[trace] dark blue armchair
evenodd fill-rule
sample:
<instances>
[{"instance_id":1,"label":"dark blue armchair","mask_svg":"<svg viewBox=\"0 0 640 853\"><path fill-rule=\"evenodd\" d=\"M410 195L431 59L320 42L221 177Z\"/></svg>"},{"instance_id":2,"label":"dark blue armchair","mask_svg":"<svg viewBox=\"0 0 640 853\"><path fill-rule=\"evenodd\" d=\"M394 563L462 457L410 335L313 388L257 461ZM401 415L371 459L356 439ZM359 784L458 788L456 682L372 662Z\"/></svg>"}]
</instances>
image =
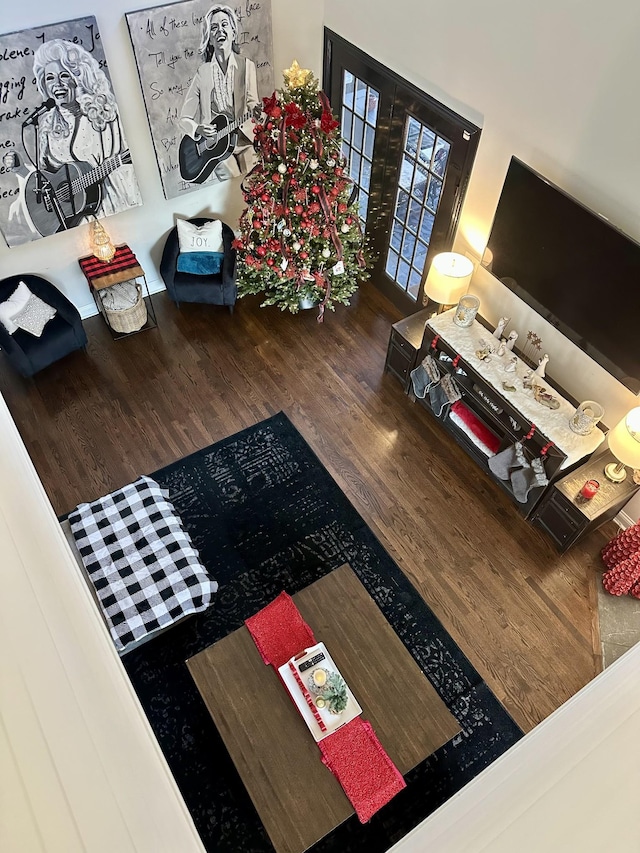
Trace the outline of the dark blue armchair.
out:
<instances>
[{"instance_id":1,"label":"dark blue armchair","mask_svg":"<svg viewBox=\"0 0 640 853\"><path fill-rule=\"evenodd\" d=\"M24 274L11 276L0 281L0 303L9 298L22 280L30 291L56 310L56 314L46 325L41 336L37 337L21 329L11 335L0 322L0 347L12 365L22 376L29 377L75 350L86 347L87 338L78 310L52 283L37 275Z\"/></svg>"},{"instance_id":2,"label":"dark blue armchair","mask_svg":"<svg viewBox=\"0 0 640 853\"><path fill-rule=\"evenodd\" d=\"M178 305L183 302L207 303L227 306L232 314L237 295L237 289L235 280L236 252L232 245L234 238L233 230L226 224L222 222L222 234L224 246L224 257L220 273L201 275L177 271L179 246L177 226L169 232L164 248L160 266L160 273L171 299ZM194 218L187 221L199 226L211 220L207 218Z\"/></svg>"}]
</instances>

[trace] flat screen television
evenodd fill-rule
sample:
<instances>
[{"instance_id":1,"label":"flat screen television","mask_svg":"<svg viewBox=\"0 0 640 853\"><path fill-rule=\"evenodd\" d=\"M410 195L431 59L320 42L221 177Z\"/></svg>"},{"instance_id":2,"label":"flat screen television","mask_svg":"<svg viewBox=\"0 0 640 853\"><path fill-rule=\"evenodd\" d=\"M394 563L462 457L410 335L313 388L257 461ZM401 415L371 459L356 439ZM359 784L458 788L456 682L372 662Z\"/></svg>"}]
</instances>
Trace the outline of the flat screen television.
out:
<instances>
[{"instance_id":1,"label":"flat screen television","mask_svg":"<svg viewBox=\"0 0 640 853\"><path fill-rule=\"evenodd\" d=\"M640 389L640 244L627 236L601 216L590 210L519 160L512 157L493 221L483 264L506 286L617 379L636 392Z\"/></svg>"}]
</instances>

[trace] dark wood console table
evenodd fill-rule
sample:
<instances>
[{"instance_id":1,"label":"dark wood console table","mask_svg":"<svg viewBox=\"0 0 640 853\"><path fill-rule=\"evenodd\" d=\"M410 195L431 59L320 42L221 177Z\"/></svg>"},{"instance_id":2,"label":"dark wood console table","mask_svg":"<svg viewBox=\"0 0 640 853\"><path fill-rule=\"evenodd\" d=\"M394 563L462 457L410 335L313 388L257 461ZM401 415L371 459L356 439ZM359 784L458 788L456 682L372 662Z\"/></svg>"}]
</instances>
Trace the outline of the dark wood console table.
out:
<instances>
[{"instance_id":1,"label":"dark wood console table","mask_svg":"<svg viewBox=\"0 0 640 853\"><path fill-rule=\"evenodd\" d=\"M453 377L461 395L463 405L493 436L499 452L524 439L535 425L532 437L524 442L526 458L530 461L544 452L544 469L550 484L571 472L589 458L604 440L604 433L597 428L588 436L578 436L569 429L569 418L575 408L575 401L568 401L546 377L540 381L560 403L557 411L547 409L523 388L522 379L529 366L518 357L517 373L505 372L504 367L513 355L509 353L501 359L494 355L488 363L477 358L478 340L491 340L492 332L477 320L467 329L455 326L452 321L454 311L429 317L424 310L393 326L385 368L402 380L409 396L440 421L453 438L516 504L525 517L530 518L535 508L552 486L531 488L525 502L518 501L510 481L495 477L488 465L489 456L451 419L448 405L438 416L431 407L428 393L422 400L413 394L410 373L430 353L434 358L441 376L449 374ZM517 391L511 392L503 388L502 381L513 384ZM416 339L423 330L423 339L415 353Z\"/></svg>"}]
</instances>

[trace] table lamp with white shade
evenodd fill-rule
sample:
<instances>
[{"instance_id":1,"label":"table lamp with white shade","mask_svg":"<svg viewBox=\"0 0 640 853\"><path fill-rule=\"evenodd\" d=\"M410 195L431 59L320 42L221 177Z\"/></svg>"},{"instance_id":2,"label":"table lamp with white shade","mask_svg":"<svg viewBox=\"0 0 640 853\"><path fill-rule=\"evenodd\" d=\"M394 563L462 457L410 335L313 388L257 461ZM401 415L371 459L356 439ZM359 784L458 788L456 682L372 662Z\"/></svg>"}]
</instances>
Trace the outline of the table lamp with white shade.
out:
<instances>
[{"instance_id":1,"label":"table lamp with white shade","mask_svg":"<svg viewBox=\"0 0 640 853\"><path fill-rule=\"evenodd\" d=\"M629 411L625 416L607 435L609 449L618 462L608 464L604 470L605 475L611 482L621 483L627 477L626 465L635 470L640 468L640 406Z\"/></svg>"},{"instance_id":2,"label":"table lamp with white shade","mask_svg":"<svg viewBox=\"0 0 640 853\"><path fill-rule=\"evenodd\" d=\"M424 287L424 291L429 299L441 305L436 313L440 313L447 307L455 304L467 291L473 271L473 262L465 256L454 252L444 252L435 256L431 264Z\"/></svg>"}]
</instances>

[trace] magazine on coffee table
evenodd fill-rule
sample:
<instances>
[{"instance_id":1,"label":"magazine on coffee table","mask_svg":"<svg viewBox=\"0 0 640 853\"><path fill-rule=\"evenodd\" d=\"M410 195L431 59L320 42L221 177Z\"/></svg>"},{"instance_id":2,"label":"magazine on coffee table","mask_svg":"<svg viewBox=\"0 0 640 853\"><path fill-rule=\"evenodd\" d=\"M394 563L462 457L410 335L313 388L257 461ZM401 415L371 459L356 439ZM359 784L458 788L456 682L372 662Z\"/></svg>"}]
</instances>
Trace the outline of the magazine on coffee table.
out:
<instances>
[{"instance_id":1,"label":"magazine on coffee table","mask_svg":"<svg viewBox=\"0 0 640 853\"><path fill-rule=\"evenodd\" d=\"M321 740L336 731L362 713L362 709L344 680L323 643L318 643L292 658L277 670L316 742Z\"/></svg>"}]
</instances>

